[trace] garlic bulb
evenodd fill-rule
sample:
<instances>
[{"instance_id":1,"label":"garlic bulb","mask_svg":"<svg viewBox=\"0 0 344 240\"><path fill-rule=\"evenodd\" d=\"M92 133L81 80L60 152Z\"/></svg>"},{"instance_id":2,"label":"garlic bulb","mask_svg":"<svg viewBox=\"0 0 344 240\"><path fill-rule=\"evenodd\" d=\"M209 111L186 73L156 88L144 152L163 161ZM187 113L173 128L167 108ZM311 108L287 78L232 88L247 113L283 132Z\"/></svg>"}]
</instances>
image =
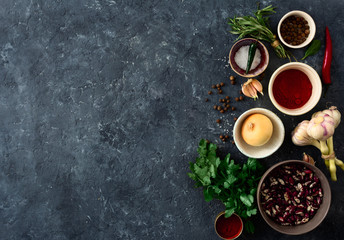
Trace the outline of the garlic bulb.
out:
<instances>
[{"instance_id":1,"label":"garlic bulb","mask_svg":"<svg viewBox=\"0 0 344 240\"><path fill-rule=\"evenodd\" d=\"M322 112L317 114L316 115L316 116L311 119L307 127L307 132L309 136L315 139L320 141L324 141L326 140L334 134L335 127L335 122L333 118L328 114Z\"/></svg>"},{"instance_id":2,"label":"garlic bulb","mask_svg":"<svg viewBox=\"0 0 344 240\"><path fill-rule=\"evenodd\" d=\"M333 106L329 107L331 108L322 111L322 113L328 114L329 115L333 118L334 122L334 127L336 128L339 124L341 121L341 115L339 111L338 112L337 107Z\"/></svg>"},{"instance_id":3,"label":"garlic bulb","mask_svg":"<svg viewBox=\"0 0 344 240\"><path fill-rule=\"evenodd\" d=\"M335 129L338 126L341 121L341 113L338 111L336 106L332 106L328 109L326 109L322 111L317 112L312 115L312 118L314 118L318 116L319 114L324 113L329 115L334 119L335 125Z\"/></svg>"},{"instance_id":4,"label":"garlic bulb","mask_svg":"<svg viewBox=\"0 0 344 240\"><path fill-rule=\"evenodd\" d=\"M304 120L296 126L294 130L292 132L292 141L295 145L302 146L312 145L320 149L320 146L319 141L316 140L309 136L307 132L307 128L309 124L309 122L308 120Z\"/></svg>"}]
</instances>

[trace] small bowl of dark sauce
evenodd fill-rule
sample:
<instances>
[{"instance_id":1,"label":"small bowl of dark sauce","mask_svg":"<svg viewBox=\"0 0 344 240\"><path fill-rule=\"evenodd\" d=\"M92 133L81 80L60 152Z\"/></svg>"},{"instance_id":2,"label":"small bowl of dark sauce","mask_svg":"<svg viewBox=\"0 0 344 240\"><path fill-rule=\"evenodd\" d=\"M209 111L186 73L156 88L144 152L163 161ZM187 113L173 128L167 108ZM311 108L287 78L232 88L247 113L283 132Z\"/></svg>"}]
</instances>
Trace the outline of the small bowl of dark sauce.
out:
<instances>
[{"instance_id":1,"label":"small bowl of dark sauce","mask_svg":"<svg viewBox=\"0 0 344 240\"><path fill-rule=\"evenodd\" d=\"M224 211L220 213L219 213L216 218L214 227L217 234L221 239L228 240L232 240L238 238L241 234L243 230L243 222L241 218L236 214L234 213L229 217L225 217L225 213Z\"/></svg>"},{"instance_id":2,"label":"small bowl of dark sauce","mask_svg":"<svg viewBox=\"0 0 344 240\"><path fill-rule=\"evenodd\" d=\"M293 62L282 65L274 72L271 77L268 88L269 98L277 109L285 114L295 116L304 114L310 111L317 104L320 99L322 91L322 86L320 78L316 71L311 67L304 63Z\"/></svg>"}]
</instances>

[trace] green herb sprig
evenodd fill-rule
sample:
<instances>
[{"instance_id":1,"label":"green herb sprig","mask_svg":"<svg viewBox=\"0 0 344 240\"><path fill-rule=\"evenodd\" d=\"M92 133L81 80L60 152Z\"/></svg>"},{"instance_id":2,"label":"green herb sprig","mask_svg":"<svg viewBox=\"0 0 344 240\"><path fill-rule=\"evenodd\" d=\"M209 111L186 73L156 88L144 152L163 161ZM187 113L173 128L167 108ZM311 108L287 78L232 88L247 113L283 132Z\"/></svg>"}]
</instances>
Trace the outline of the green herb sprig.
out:
<instances>
[{"instance_id":1,"label":"green herb sprig","mask_svg":"<svg viewBox=\"0 0 344 240\"><path fill-rule=\"evenodd\" d=\"M263 173L263 167L256 159L250 158L243 165L235 164L234 160L230 160L230 153L222 160L216 155L217 146L211 143L207 143L206 140L202 139L199 144L198 150L197 151L199 155L194 163L190 161L190 168L191 172L187 175L196 182L196 187L203 187L203 192L205 200L208 202L215 198L222 201L225 206L225 217L231 216L234 212L244 219L246 219L257 214L257 207L255 197L258 183ZM255 231L252 222L248 221L245 225L247 231L251 232Z\"/></svg>"},{"instance_id":2,"label":"green herb sprig","mask_svg":"<svg viewBox=\"0 0 344 240\"><path fill-rule=\"evenodd\" d=\"M303 60L309 56L314 55L320 50L321 46L321 41L316 39L317 40L313 40L311 44L306 51L304 57L300 60Z\"/></svg>"},{"instance_id":3,"label":"green herb sprig","mask_svg":"<svg viewBox=\"0 0 344 240\"><path fill-rule=\"evenodd\" d=\"M246 36L250 36L256 39L269 42L273 47L278 57L283 58L290 58L288 53L280 43L270 29L269 23L269 19L268 15L275 13L274 9L271 5L262 9L258 9L254 14L255 17L249 16L235 17L229 20L228 24L230 25L232 29L231 33L234 34L239 35L238 39L242 38Z\"/></svg>"}]
</instances>

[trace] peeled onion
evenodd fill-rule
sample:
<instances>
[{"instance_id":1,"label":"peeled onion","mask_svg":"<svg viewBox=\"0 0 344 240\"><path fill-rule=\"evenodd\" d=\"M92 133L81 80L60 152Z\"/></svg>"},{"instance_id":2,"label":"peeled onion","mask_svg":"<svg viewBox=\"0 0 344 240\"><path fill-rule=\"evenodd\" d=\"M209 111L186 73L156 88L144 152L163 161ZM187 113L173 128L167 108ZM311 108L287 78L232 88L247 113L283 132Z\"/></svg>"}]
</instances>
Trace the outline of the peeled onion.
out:
<instances>
[{"instance_id":1,"label":"peeled onion","mask_svg":"<svg viewBox=\"0 0 344 240\"><path fill-rule=\"evenodd\" d=\"M242 126L241 133L243 138L246 143L252 146L261 146L267 143L270 139L272 135L273 131L273 125L270 119L264 115L262 114L257 113L251 115L244 121Z\"/></svg>"}]
</instances>

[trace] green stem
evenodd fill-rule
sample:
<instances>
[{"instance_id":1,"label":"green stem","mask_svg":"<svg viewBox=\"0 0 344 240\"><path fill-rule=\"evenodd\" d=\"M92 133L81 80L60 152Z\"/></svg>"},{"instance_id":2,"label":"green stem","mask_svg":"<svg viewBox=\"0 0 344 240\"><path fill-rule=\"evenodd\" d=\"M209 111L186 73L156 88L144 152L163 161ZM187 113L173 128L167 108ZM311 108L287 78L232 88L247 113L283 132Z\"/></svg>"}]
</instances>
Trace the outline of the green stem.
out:
<instances>
[{"instance_id":1,"label":"green stem","mask_svg":"<svg viewBox=\"0 0 344 240\"><path fill-rule=\"evenodd\" d=\"M343 171L344 169L344 163L340 160L336 158L335 159L335 164L340 167L342 168Z\"/></svg>"},{"instance_id":2,"label":"green stem","mask_svg":"<svg viewBox=\"0 0 344 240\"><path fill-rule=\"evenodd\" d=\"M326 141L320 141L320 150L323 156L324 155L328 155L330 153L328 153L329 151L328 147L326 143ZM328 159L324 159L326 167L329 169L330 165L329 166L329 161Z\"/></svg>"},{"instance_id":3,"label":"green stem","mask_svg":"<svg viewBox=\"0 0 344 240\"><path fill-rule=\"evenodd\" d=\"M329 169L332 181L337 181L336 171L336 167L335 158L336 157L329 159ZM331 137L327 139L327 143L329 151L328 155L330 155L334 153L333 140L333 136L331 136Z\"/></svg>"},{"instance_id":4,"label":"green stem","mask_svg":"<svg viewBox=\"0 0 344 240\"><path fill-rule=\"evenodd\" d=\"M320 150L323 155L328 155L329 153L329 149L327 143L326 145L326 141L320 141Z\"/></svg>"},{"instance_id":5,"label":"green stem","mask_svg":"<svg viewBox=\"0 0 344 240\"><path fill-rule=\"evenodd\" d=\"M314 139L314 142L313 140L311 144L316 147L321 151L321 146L319 141Z\"/></svg>"},{"instance_id":6,"label":"green stem","mask_svg":"<svg viewBox=\"0 0 344 240\"><path fill-rule=\"evenodd\" d=\"M332 182L333 181L337 181L336 170L335 159L330 159L329 162L329 168Z\"/></svg>"},{"instance_id":7,"label":"green stem","mask_svg":"<svg viewBox=\"0 0 344 240\"><path fill-rule=\"evenodd\" d=\"M329 149L329 154L332 154L334 152L333 141L333 136L331 136L331 137L327 139L327 145Z\"/></svg>"}]
</instances>

